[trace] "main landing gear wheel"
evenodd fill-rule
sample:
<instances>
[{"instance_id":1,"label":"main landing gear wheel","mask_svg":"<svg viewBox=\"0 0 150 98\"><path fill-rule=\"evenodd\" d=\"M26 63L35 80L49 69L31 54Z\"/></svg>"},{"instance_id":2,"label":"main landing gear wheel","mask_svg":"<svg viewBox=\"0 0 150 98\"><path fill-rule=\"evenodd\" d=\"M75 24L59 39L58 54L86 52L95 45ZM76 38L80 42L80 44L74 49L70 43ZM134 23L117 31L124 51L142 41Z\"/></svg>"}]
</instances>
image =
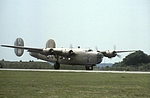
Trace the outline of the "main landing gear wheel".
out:
<instances>
[{"instance_id":1,"label":"main landing gear wheel","mask_svg":"<svg viewBox=\"0 0 150 98\"><path fill-rule=\"evenodd\" d=\"M93 70L93 66L86 66L88 65L85 66L86 70Z\"/></svg>"},{"instance_id":2,"label":"main landing gear wheel","mask_svg":"<svg viewBox=\"0 0 150 98\"><path fill-rule=\"evenodd\" d=\"M55 61L57 62L54 64L54 69L59 69L60 67L60 66L59 62Z\"/></svg>"}]
</instances>

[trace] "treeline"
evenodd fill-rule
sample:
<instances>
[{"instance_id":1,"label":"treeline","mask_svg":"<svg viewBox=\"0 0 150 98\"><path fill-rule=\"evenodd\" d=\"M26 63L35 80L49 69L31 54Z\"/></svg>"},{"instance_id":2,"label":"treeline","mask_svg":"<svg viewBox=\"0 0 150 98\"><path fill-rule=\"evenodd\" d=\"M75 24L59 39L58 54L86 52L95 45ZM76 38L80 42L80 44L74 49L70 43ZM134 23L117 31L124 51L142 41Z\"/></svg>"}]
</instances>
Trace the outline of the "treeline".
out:
<instances>
[{"instance_id":1,"label":"treeline","mask_svg":"<svg viewBox=\"0 0 150 98\"><path fill-rule=\"evenodd\" d=\"M14 61L6 61L2 60L1 62L0 60L0 68L10 68L14 69L12 68L19 69L52 69L53 67L53 66L46 62L37 62L31 61L27 62L19 61L20 62Z\"/></svg>"},{"instance_id":2,"label":"treeline","mask_svg":"<svg viewBox=\"0 0 150 98\"><path fill-rule=\"evenodd\" d=\"M21 61L5 61L4 59L0 61L0 68L4 68L15 69L54 69L54 66L47 62L35 62L30 60L29 62L20 60ZM78 66L66 65L62 65L61 63L60 69L71 70L83 70L86 68L83 66Z\"/></svg>"},{"instance_id":3,"label":"treeline","mask_svg":"<svg viewBox=\"0 0 150 98\"><path fill-rule=\"evenodd\" d=\"M150 71L150 55L145 54L143 51L137 51L135 52L130 54L124 58L122 62L120 62L113 64L113 67L112 65L111 69L118 70L134 71Z\"/></svg>"},{"instance_id":4,"label":"treeline","mask_svg":"<svg viewBox=\"0 0 150 98\"><path fill-rule=\"evenodd\" d=\"M145 54L143 51L137 51L135 52L130 54L123 59L123 61L113 64L113 66L112 67L108 66L100 68L98 67L99 68L94 67L95 70L108 70L125 71L150 71L150 55ZM30 60L29 62L23 62L22 60L18 61L5 61L4 59L0 61L0 68L6 68L23 69L54 69L54 65L53 67L50 63L46 62L35 62ZM63 65L61 63L60 69L77 70L85 70L85 66L81 66Z\"/></svg>"}]
</instances>

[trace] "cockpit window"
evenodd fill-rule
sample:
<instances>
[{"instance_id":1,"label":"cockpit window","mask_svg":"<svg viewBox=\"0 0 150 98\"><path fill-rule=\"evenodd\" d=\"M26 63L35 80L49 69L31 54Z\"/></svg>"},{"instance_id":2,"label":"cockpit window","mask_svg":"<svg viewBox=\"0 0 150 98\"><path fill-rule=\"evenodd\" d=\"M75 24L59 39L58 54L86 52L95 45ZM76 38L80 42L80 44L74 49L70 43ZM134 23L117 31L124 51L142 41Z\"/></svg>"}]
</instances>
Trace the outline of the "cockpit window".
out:
<instances>
[{"instance_id":1,"label":"cockpit window","mask_svg":"<svg viewBox=\"0 0 150 98\"><path fill-rule=\"evenodd\" d=\"M87 49L89 50L82 50L85 52L90 52L94 50L91 49Z\"/></svg>"},{"instance_id":2,"label":"cockpit window","mask_svg":"<svg viewBox=\"0 0 150 98\"><path fill-rule=\"evenodd\" d=\"M89 49L88 52L93 51L92 49Z\"/></svg>"},{"instance_id":3,"label":"cockpit window","mask_svg":"<svg viewBox=\"0 0 150 98\"><path fill-rule=\"evenodd\" d=\"M83 52L87 52L87 50L83 50Z\"/></svg>"}]
</instances>

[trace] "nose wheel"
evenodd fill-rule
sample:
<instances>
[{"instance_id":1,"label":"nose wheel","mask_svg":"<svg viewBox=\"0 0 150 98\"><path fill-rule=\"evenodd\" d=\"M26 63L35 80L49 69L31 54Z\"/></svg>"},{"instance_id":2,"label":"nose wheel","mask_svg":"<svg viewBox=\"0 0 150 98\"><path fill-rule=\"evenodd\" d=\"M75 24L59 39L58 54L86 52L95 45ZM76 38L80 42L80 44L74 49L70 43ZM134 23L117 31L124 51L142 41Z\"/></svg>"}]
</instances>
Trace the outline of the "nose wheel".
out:
<instances>
[{"instance_id":1,"label":"nose wheel","mask_svg":"<svg viewBox=\"0 0 150 98\"><path fill-rule=\"evenodd\" d=\"M54 65L54 69L59 69L60 68L60 64L57 60L56 63Z\"/></svg>"}]
</instances>

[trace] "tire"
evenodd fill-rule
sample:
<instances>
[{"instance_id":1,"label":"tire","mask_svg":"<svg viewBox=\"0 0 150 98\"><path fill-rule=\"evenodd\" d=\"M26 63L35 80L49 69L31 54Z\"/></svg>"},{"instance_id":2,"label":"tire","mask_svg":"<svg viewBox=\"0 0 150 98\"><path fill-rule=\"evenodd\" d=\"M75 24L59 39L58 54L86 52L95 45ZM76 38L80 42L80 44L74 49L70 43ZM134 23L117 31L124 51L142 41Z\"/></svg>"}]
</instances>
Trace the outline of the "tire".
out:
<instances>
[{"instance_id":1,"label":"tire","mask_svg":"<svg viewBox=\"0 0 150 98\"><path fill-rule=\"evenodd\" d=\"M93 66L86 66L88 65L85 66L86 70L93 70Z\"/></svg>"}]
</instances>

